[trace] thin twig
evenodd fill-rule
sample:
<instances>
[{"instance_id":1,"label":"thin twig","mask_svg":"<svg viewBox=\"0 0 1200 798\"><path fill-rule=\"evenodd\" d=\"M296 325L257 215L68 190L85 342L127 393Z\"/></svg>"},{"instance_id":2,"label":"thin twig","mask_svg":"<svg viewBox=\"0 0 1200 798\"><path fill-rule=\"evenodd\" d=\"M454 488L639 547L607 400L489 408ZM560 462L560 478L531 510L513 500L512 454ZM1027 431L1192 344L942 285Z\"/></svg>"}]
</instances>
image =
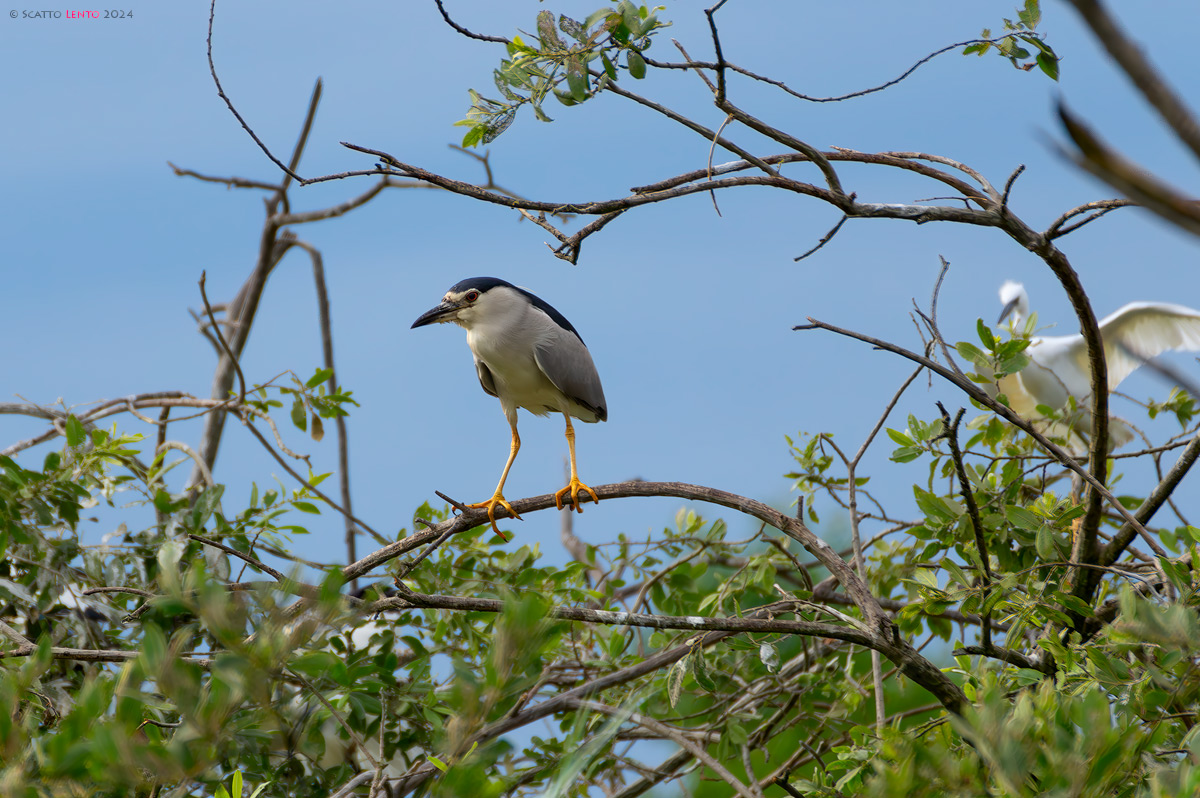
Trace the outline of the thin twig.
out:
<instances>
[{"instance_id":1,"label":"thin twig","mask_svg":"<svg viewBox=\"0 0 1200 798\"><path fill-rule=\"evenodd\" d=\"M251 556L217 541L200 535L189 533L187 537L203 544L217 549L242 560L248 564L268 574L279 581L285 580L286 576L282 573Z\"/></svg>"},{"instance_id":2,"label":"thin twig","mask_svg":"<svg viewBox=\"0 0 1200 798\"><path fill-rule=\"evenodd\" d=\"M955 49L976 44L994 44L1010 38L1010 35L995 37L966 40L945 46L922 58L897 77L869 88L854 91L847 94L823 97L807 95L793 90L781 81L765 77L747 69L728 62L724 62L724 68L745 76L753 80L771 85L800 100L816 103L835 103L879 92L898 84L910 76L923 65L938 56ZM699 72L703 69L716 70L716 63L695 61L684 51L686 63L661 62L642 55L647 64L662 69L690 69Z\"/></svg>"},{"instance_id":3,"label":"thin twig","mask_svg":"<svg viewBox=\"0 0 1200 798\"><path fill-rule=\"evenodd\" d=\"M326 385L331 395L337 391L338 385L334 362L332 325L330 315L330 306L322 256L319 250L307 243L297 240L292 243L309 254L312 264L318 308L318 315L321 334L324 366L331 373ZM350 485L348 448L349 444L345 416L338 414L334 420L337 431L339 486L344 513L347 562L357 561L356 546L357 530L352 520L353 510ZM351 591L357 586L352 579L350 585Z\"/></svg>"},{"instance_id":4,"label":"thin twig","mask_svg":"<svg viewBox=\"0 0 1200 798\"><path fill-rule=\"evenodd\" d=\"M1085 225L1102 217L1113 210L1124 207L1131 207L1137 205L1132 200L1124 199L1111 199L1091 202L1078 206L1064 213L1049 226L1043 234L1048 239L1052 240L1066 235L1079 229ZM1065 226L1067 221L1077 216L1086 213L1091 214L1086 218L1073 225Z\"/></svg>"},{"instance_id":5,"label":"thin twig","mask_svg":"<svg viewBox=\"0 0 1200 798\"><path fill-rule=\"evenodd\" d=\"M212 488L215 484L212 474L207 465L192 448L183 442L171 440L167 440L162 442L155 451L157 455L161 454L168 450L176 450L184 453L195 463L201 474L203 479L203 484Z\"/></svg>"},{"instance_id":6,"label":"thin twig","mask_svg":"<svg viewBox=\"0 0 1200 798\"><path fill-rule=\"evenodd\" d=\"M206 276L206 271L203 271L199 282L199 287L205 309L211 323L213 332L225 353L232 361L239 383L238 404L244 404L246 393L246 382L238 360L230 348L216 320L205 290Z\"/></svg>"},{"instance_id":7,"label":"thin twig","mask_svg":"<svg viewBox=\"0 0 1200 798\"><path fill-rule=\"evenodd\" d=\"M208 25L207 44L207 56L211 76L221 98L242 127L251 137L268 158L280 168L287 175L299 181L300 179L295 173L276 158L248 125L236 109L224 91L217 74L212 52L213 32L216 0L211 0Z\"/></svg>"},{"instance_id":8,"label":"thin twig","mask_svg":"<svg viewBox=\"0 0 1200 798\"><path fill-rule=\"evenodd\" d=\"M1014 170L1006 181L1000 203L1002 208L1007 208L1010 194L1014 184L1019 176L1025 171L1026 167L1023 163Z\"/></svg>"},{"instance_id":9,"label":"thin twig","mask_svg":"<svg viewBox=\"0 0 1200 798\"><path fill-rule=\"evenodd\" d=\"M847 215L843 215L836 225L824 236L818 242L815 246L798 256L794 257L793 261L797 262L810 256L824 247L838 233L849 217Z\"/></svg>"},{"instance_id":10,"label":"thin twig","mask_svg":"<svg viewBox=\"0 0 1200 798\"><path fill-rule=\"evenodd\" d=\"M348 734L355 743L358 750L370 763L377 771L381 767L376 758L372 755L363 739L345 719L325 696L318 690L302 675L291 668L284 667L286 671L308 689L313 696L329 711L331 715Z\"/></svg>"},{"instance_id":11,"label":"thin twig","mask_svg":"<svg viewBox=\"0 0 1200 798\"><path fill-rule=\"evenodd\" d=\"M258 439L263 446L272 456L288 473L308 490L320 498L327 504L339 512L348 515L346 510L301 476L279 455L253 424L246 424L246 428ZM349 516L352 521L383 545L388 545L389 541L360 519L354 516Z\"/></svg>"},{"instance_id":12,"label":"thin twig","mask_svg":"<svg viewBox=\"0 0 1200 798\"><path fill-rule=\"evenodd\" d=\"M168 165L176 176L191 177L204 182L210 182L222 184L235 188L247 188L265 190L274 192L279 190L280 185L234 177L225 178L206 175L187 169L182 168L167 160Z\"/></svg>"},{"instance_id":13,"label":"thin twig","mask_svg":"<svg viewBox=\"0 0 1200 798\"><path fill-rule=\"evenodd\" d=\"M573 699L568 703L573 707L597 712L613 717L626 719L676 743L711 770L744 798L759 798L756 794L713 757L703 746L698 745L679 730L652 718L621 708L610 707L600 702L584 699Z\"/></svg>"},{"instance_id":14,"label":"thin twig","mask_svg":"<svg viewBox=\"0 0 1200 798\"><path fill-rule=\"evenodd\" d=\"M435 0L438 9L446 23L456 31L461 34L469 38L487 42L507 44L511 41L507 38L475 33L460 25L453 20L446 11L443 5L443 0Z\"/></svg>"},{"instance_id":15,"label":"thin twig","mask_svg":"<svg viewBox=\"0 0 1200 798\"><path fill-rule=\"evenodd\" d=\"M935 404L941 413L943 424L942 437L947 441L960 485L960 491L965 503L974 534L976 548L983 572L983 591L986 598L991 589L994 578L991 570L990 559L983 531L983 524L971 484L966 471L958 441L958 429L966 409L960 408L952 420L944 406L940 401ZM982 642L985 650L990 650L992 646L991 633L991 612L989 608L982 613Z\"/></svg>"}]
</instances>

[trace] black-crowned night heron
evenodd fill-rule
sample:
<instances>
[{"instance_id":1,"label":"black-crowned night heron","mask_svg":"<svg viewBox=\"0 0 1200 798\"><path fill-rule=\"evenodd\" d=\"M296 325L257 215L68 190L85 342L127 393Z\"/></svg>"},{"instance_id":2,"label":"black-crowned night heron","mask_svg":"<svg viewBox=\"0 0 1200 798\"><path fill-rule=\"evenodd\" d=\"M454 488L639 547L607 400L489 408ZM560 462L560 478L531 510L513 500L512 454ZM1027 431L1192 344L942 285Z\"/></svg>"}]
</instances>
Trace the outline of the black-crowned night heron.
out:
<instances>
[{"instance_id":1,"label":"black-crowned night heron","mask_svg":"<svg viewBox=\"0 0 1200 798\"><path fill-rule=\"evenodd\" d=\"M579 495L582 490L598 503L596 492L578 479L575 452L575 434L570 417L589 423L607 420L605 395L590 353L573 325L548 303L527 291L495 277L479 277L462 280L448 290L441 303L416 319L411 328L452 321L465 329L482 390L498 398L511 428L511 450L492 499L467 506L486 509L493 529L502 537L493 517L497 505L503 506L515 519L520 517L502 495L503 486L521 445L517 427L517 408L522 407L539 417L555 411L564 415L570 459L570 479L567 485L555 493L556 504L561 510L565 493L578 511L582 512Z\"/></svg>"}]
</instances>

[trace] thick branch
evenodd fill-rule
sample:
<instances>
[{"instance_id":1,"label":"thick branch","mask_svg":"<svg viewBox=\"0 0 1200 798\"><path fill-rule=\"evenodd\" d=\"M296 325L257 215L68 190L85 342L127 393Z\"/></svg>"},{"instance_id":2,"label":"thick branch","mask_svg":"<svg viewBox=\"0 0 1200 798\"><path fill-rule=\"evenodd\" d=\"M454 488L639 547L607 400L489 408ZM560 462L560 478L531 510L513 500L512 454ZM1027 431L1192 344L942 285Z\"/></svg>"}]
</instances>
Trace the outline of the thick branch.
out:
<instances>
[{"instance_id":1,"label":"thick branch","mask_svg":"<svg viewBox=\"0 0 1200 798\"><path fill-rule=\"evenodd\" d=\"M899 636L898 630L869 589L849 565L826 543L801 522L756 500L708 487L672 482L627 482L595 487L599 498L614 498L668 496L725 506L755 518L781 531L796 540L838 580L863 616L863 621L857 631L863 633L866 645L887 657L907 676L927 690L948 709L956 712L967 700L961 689ZM475 509L394 543L342 570L347 581L436 538L452 528L456 533L487 523L487 512L482 509ZM511 502L514 510L520 514L554 507L554 495L545 494ZM509 516L502 508L496 508L495 514L501 518Z\"/></svg>"},{"instance_id":2,"label":"thick branch","mask_svg":"<svg viewBox=\"0 0 1200 798\"><path fill-rule=\"evenodd\" d=\"M1134 513L1134 518L1143 525L1149 522L1158 509L1167 501L1183 478L1190 470L1200 455L1200 433L1192 438L1175 464ZM1127 522L1114 534L1112 539L1100 556L1100 565L1110 566L1116 562L1138 533L1135 527Z\"/></svg>"},{"instance_id":3,"label":"thick branch","mask_svg":"<svg viewBox=\"0 0 1200 798\"><path fill-rule=\"evenodd\" d=\"M1085 22L1141 93L1195 156L1200 159L1200 126L1185 102L1158 73L1144 53L1124 32L1099 0L1070 0Z\"/></svg>"},{"instance_id":4,"label":"thick branch","mask_svg":"<svg viewBox=\"0 0 1200 798\"><path fill-rule=\"evenodd\" d=\"M1060 104L1059 115L1068 134L1078 149L1078 153L1067 153L1078 165L1123 193L1138 204L1191 233L1200 235L1200 203L1157 178L1113 149L1080 120L1071 114Z\"/></svg>"}]
</instances>

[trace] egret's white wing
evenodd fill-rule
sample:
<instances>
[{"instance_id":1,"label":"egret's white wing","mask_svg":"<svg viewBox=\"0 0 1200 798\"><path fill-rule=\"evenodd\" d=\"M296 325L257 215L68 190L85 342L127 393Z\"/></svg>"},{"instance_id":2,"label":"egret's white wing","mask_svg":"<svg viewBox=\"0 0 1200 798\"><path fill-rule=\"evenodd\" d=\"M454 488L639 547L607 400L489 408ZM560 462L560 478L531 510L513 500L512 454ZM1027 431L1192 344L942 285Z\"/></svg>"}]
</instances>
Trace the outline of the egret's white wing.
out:
<instances>
[{"instance_id":1,"label":"egret's white wing","mask_svg":"<svg viewBox=\"0 0 1200 798\"><path fill-rule=\"evenodd\" d=\"M1146 360L1170 350L1200 351L1200 311L1176 304L1145 302L1135 302L1126 305L1101 321L1099 325L1105 348L1109 389L1113 389ZM1086 350L1081 350L1078 355L1081 368L1087 369Z\"/></svg>"}]
</instances>

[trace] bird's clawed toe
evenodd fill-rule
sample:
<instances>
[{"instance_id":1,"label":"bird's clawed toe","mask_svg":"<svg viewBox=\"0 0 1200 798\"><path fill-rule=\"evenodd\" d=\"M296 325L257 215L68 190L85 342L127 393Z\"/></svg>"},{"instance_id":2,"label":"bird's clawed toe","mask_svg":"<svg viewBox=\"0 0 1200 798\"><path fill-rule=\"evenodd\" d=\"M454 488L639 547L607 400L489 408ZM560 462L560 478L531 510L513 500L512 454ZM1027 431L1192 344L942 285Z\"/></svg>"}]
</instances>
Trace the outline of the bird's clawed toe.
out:
<instances>
[{"instance_id":1,"label":"bird's clawed toe","mask_svg":"<svg viewBox=\"0 0 1200 798\"><path fill-rule=\"evenodd\" d=\"M465 505L466 507L474 509L486 509L487 513L488 519L494 531L502 540L507 541L508 537L503 532L499 530L494 517L495 509L497 505L501 506L509 513L512 518L519 520L523 520L520 516L498 490L488 501Z\"/></svg>"},{"instance_id":2,"label":"bird's clawed toe","mask_svg":"<svg viewBox=\"0 0 1200 798\"><path fill-rule=\"evenodd\" d=\"M576 478L572 477L568 485L556 492L555 497L556 507L561 510L563 507L563 502L565 494L570 493L570 501L578 512L582 513L582 509L579 498L580 491L582 491L589 495L594 503L599 503L599 497L593 489Z\"/></svg>"}]
</instances>

